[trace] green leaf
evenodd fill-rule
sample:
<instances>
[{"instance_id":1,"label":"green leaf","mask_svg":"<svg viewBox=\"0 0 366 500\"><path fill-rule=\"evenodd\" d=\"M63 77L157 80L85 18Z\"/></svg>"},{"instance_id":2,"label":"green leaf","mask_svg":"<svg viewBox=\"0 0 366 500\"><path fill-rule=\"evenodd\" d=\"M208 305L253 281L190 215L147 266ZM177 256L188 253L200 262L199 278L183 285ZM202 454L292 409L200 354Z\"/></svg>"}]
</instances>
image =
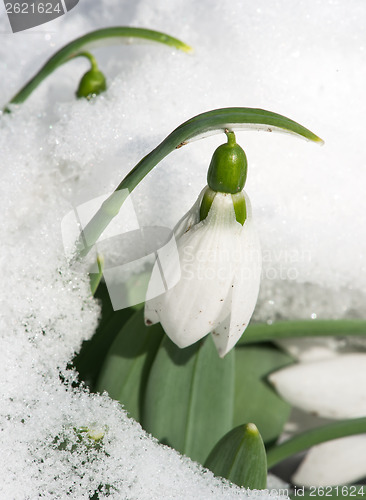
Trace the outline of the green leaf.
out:
<instances>
[{"instance_id":1,"label":"green leaf","mask_svg":"<svg viewBox=\"0 0 366 500\"><path fill-rule=\"evenodd\" d=\"M264 323L250 324L237 344L238 346L252 343L272 341L277 339L322 336L347 336L366 335L366 320L302 320L298 321L288 321L276 322L270 325Z\"/></svg>"},{"instance_id":2,"label":"green leaf","mask_svg":"<svg viewBox=\"0 0 366 500\"><path fill-rule=\"evenodd\" d=\"M10 103L14 104L24 102L43 80L56 69L66 62L76 57L85 56L84 52L90 48L95 48L99 46L113 45L121 43L128 43L140 39L161 43L174 48L188 52L192 51L191 47L179 40L164 33L148 29L131 27L110 27L93 31L74 40L62 48L53 55L27 84L11 99Z\"/></svg>"},{"instance_id":3,"label":"green leaf","mask_svg":"<svg viewBox=\"0 0 366 500\"><path fill-rule=\"evenodd\" d=\"M78 242L78 252L79 256L85 256L111 221L118 213L123 203L132 191L147 174L162 160L170 153L193 139L208 133L223 132L228 129L238 128L249 129L278 130L296 135L318 143L324 142L309 130L292 120L276 113L260 109L235 107L218 109L200 114L183 123L165 138L163 142L141 160L128 174L117 187L114 193L103 203L101 207L84 229L83 233ZM124 190L123 195L116 196L117 192ZM87 241L89 246L85 247L84 241Z\"/></svg>"},{"instance_id":4,"label":"green leaf","mask_svg":"<svg viewBox=\"0 0 366 500\"><path fill-rule=\"evenodd\" d=\"M73 363L81 378L93 390L105 357L115 337L125 322L127 321L134 311L130 308L114 311L110 300L108 291L105 283L101 282L95 294L95 298L101 302L102 310L99 324L94 335L90 340L83 342L80 352L74 358Z\"/></svg>"},{"instance_id":5,"label":"green leaf","mask_svg":"<svg viewBox=\"0 0 366 500\"><path fill-rule=\"evenodd\" d=\"M153 359L162 340L164 333L160 323L147 328L144 322L144 310L139 310L123 325L110 348L107 355L97 383L96 388L99 392L107 391L111 397L121 402L132 417L140 421L142 408L143 397L147 379Z\"/></svg>"},{"instance_id":6,"label":"green leaf","mask_svg":"<svg viewBox=\"0 0 366 500\"><path fill-rule=\"evenodd\" d=\"M183 349L178 348L169 338L165 336L154 362L149 377L146 391L142 426L162 442L197 461L202 463L216 442L232 427L234 388L234 353L230 352L223 360L219 358L211 336L207 336L205 340Z\"/></svg>"},{"instance_id":7,"label":"green leaf","mask_svg":"<svg viewBox=\"0 0 366 500\"><path fill-rule=\"evenodd\" d=\"M357 434L366 433L366 417L345 420L339 421L310 430L295 436L280 444L272 447L267 451L268 468L272 467L278 463L295 454L305 450L315 445L328 441L339 438Z\"/></svg>"},{"instance_id":8,"label":"green leaf","mask_svg":"<svg viewBox=\"0 0 366 500\"><path fill-rule=\"evenodd\" d=\"M265 489L267 480L267 463L265 450L262 438L257 428L253 423L249 423L237 427L233 429L220 440L213 449L205 462L204 466L209 469L217 476L223 477L240 486L252 489Z\"/></svg>"},{"instance_id":9,"label":"green leaf","mask_svg":"<svg viewBox=\"0 0 366 500\"><path fill-rule=\"evenodd\" d=\"M282 431L291 411L291 406L281 398L266 381L267 376L273 371L293 363L291 357L270 344L240 347L235 349L235 391L234 414L234 426L238 425L243 422L253 422L258 428L265 443L270 443L276 440Z\"/></svg>"}]
</instances>

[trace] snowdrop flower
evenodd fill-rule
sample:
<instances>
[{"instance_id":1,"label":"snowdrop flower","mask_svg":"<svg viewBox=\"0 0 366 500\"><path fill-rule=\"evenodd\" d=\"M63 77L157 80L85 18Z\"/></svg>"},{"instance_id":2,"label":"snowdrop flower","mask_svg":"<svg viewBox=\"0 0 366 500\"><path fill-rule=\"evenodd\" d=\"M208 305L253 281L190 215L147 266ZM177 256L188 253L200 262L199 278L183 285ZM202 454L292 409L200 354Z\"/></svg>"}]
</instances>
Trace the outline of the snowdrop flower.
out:
<instances>
[{"instance_id":1,"label":"snowdrop flower","mask_svg":"<svg viewBox=\"0 0 366 500\"><path fill-rule=\"evenodd\" d=\"M307 412L325 418L341 419L362 417L366 415L366 353L350 353L348 354L339 354L333 357L313 362L298 363L272 373L269 377L270 381L283 398L295 406Z\"/></svg>"},{"instance_id":2,"label":"snowdrop flower","mask_svg":"<svg viewBox=\"0 0 366 500\"><path fill-rule=\"evenodd\" d=\"M297 485L309 486L322 486L351 484L360 480L366 476L366 435L357 435L349 436L325 442L311 448L302 462L292 477L292 482Z\"/></svg>"},{"instance_id":3,"label":"snowdrop flower","mask_svg":"<svg viewBox=\"0 0 366 500\"><path fill-rule=\"evenodd\" d=\"M269 380L283 398L298 408L306 412L325 418L340 419L364 417L366 413L366 353L336 354L333 349L329 349L329 354L323 353L323 359L315 361L301 362L273 373L269 376ZM310 450L292 478L293 483L306 486L316 485L321 486L343 484L356 481L366 476L366 435L355 435L334 440L317 445Z\"/></svg>"},{"instance_id":4,"label":"snowdrop flower","mask_svg":"<svg viewBox=\"0 0 366 500\"><path fill-rule=\"evenodd\" d=\"M181 348L191 345L211 332L220 357L225 356L234 346L241 336L248 324L254 309L258 295L261 269L261 260L259 243L253 223L249 198L243 190L246 177L246 159L244 151L236 143L233 132L228 132L228 143L221 146L215 151L208 172L208 185L202 192L194 205L175 227L174 232L179 256L180 278L175 286L158 296L153 295L156 280L160 278L159 265L155 264L147 292L145 308L145 324L160 323L171 340ZM163 269L166 275L177 273L176 259L171 258L171 269Z\"/></svg>"}]
</instances>

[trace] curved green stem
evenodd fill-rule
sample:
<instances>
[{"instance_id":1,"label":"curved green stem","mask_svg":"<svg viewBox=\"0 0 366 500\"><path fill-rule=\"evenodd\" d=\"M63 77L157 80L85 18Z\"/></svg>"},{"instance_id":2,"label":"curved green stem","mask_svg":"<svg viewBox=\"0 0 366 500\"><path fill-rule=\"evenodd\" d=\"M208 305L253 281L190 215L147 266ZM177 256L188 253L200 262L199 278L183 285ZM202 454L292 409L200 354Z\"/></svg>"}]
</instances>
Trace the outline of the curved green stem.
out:
<instances>
[{"instance_id":1,"label":"curved green stem","mask_svg":"<svg viewBox=\"0 0 366 500\"><path fill-rule=\"evenodd\" d=\"M79 52L77 55L77 57L84 57L88 59L91 65L91 69L95 71L99 70L97 62L94 56L89 52L83 51L85 52Z\"/></svg>"},{"instance_id":2,"label":"curved green stem","mask_svg":"<svg viewBox=\"0 0 366 500\"><path fill-rule=\"evenodd\" d=\"M142 28L126 27L111 27L97 30L89 33L71 42L62 48L51 57L31 80L10 100L9 104L23 103L44 79L60 66L66 62L74 58L85 54L80 54L89 48L93 48L104 45L112 45L118 43L124 43L133 41L135 39L142 39L160 43L188 52L192 51L191 47L179 40L164 33L152 30Z\"/></svg>"},{"instance_id":3,"label":"curved green stem","mask_svg":"<svg viewBox=\"0 0 366 500\"><path fill-rule=\"evenodd\" d=\"M239 341L237 345L241 345L260 342L265 342L280 339L306 337L329 336L347 336L366 335L366 320L303 320L299 321L286 321L274 323L270 325L262 323L249 325L249 326Z\"/></svg>"},{"instance_id":4,"label":"curved green stem","mask_svg":"<svg viewBox=\"0 0 366 500\"><path fill-rule=\"evenodd\" d=\"M226 129L225 132L225 133L227 137L227 143L230 145L235 145L236 143L236 138L234 132L230 131Z\"/></svg>"},{"instance_id":5,"label":"curved green stem","mask_svg":"<svg viewBox=\"0 0 366 500\"><path fill-rule=\"evenodd\" d=\"M290 133L320 144L324 142L309 130L292 120L276 113L260 109L235 107L218 109L200 114L185 122L178 127L161 143L135 166L117 187L114 193L104 202L99 210L85 228L79 239L77 246L77 254L82 257L86 255L113 218L117 215L121 206L129 194L154 167L172 151L186 144L192 139L201 138L209 133L226 132L231 129L251 129L271 131L275 130Z\"/></svg>"},{"instance_id":6,"label":"curved green stem","mask_svg":"<svg viewBox=\"0 0 366 500\"><path fill-rule=\"evenodd\" d=\"M315 445L335 439L358 434L366 433L366 417L361 418L344 420L323 426L300 434L278 445L276 445L268 449L267 454L268 469L282 461L297 453L305 450Z\"/></svg>"}]
</instances>

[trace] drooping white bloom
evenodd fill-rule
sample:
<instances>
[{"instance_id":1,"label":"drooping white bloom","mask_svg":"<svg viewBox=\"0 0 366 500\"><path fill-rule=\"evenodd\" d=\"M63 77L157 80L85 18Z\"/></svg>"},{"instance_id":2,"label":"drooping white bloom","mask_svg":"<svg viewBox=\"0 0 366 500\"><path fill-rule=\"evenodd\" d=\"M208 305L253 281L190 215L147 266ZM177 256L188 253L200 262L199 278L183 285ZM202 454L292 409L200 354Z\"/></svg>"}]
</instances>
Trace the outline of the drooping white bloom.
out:
<instances>
[{"instance_id":1,"label":"drooping white bloom","mask_svg":"<svg viewBox=\"0 0 366 500\"><path fill-rule=\"evenodd\" d=\"M337 354L333 351L321 360L310 362L301 362L273 373L268 378L282 397L293 405L307 412L324 418L341 419L362 417L366 415L366 354L362 353ZM310 450L292 478L294 484L307 486L338 485L357 481L366 475L366 434L341 438L317 445Z\"/></svg>"},{"instance_id":2,"label":"drooping white bloom","mask_svg":"<svg viewBox=\"0 0 366 500\"><path fill-rule=\"evenodd\" d=\"M308 486L318 486L341 485L355 482L365 477L366 473L366 435L353 435L326 442L313 447L307 454L291 479L294 484Z\"/></svg>"},{"instance_id":3,"label":"drooping white bloom","mask_svg":"<svg viewBox=\"0 0 366 500\"><path fill-rule=\"evenodd\" d=\"M361 417L366 415L366 354L360 353L351 353L349 354L341 354L335 357L314 362L301 363L287 367L271 374L269 379L281 396L293 405L307 412L326 418L340 419Z\"/></svg>"},{"instance_id":4,"label":"drooping white bloom","mask_svg":"<svg viewBox=\"0 0 366 500\"><path fill-rule=\"evenodd\" d=\"M232 194L216 192L212 205L206 218L200 222L200 207L204 191L203 190L194 206L181 220L174 230L179 258L180 270L176 266L177 259L172 256L171 267L164 268L164 275L181 273L177 284L159 296L155 296L156 283L161 281L161 270L157 262L154 267L147 292L145 308L145 320L147 324L152 324L160 321L167 335L181 348L191 345L211 332L221 358L231 350L247 327L255 306L258 294L261 269L261 258L258 238L253 224L249 197L244 193L247 210L247 217L243 225L236 221Z\"/></svg>"}]
</instances>

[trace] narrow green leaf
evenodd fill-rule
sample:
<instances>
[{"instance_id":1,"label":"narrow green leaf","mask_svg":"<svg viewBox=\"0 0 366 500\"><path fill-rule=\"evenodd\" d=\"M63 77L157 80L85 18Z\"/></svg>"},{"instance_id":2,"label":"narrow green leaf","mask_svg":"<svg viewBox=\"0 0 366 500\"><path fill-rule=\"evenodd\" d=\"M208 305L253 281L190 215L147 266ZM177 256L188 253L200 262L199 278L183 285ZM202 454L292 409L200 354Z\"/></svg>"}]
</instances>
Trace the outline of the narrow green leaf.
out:
<instances>
[{"instance_id":1,"label":"narrow green leaf","mask_svg":"<svg viewBox=\"0 0 366 500\"><path fill-rule=\"evenodd\" d=\"M178 348L169 338L165 337L152 366L147 385L142 424L145 429L156 437L163 443L168 445L202 464L209 452L217 441L232 427L234 387L234 352L229 353L224 359L220 359L215 348L212 338L209 336L204 340L184 349Z\"/></svg>"},{"instance_id":2,"label":"narrow green leaf","mask_svg":"<svg viewBox=\"0 0 366 500\"><path fill-rule=\"evenodd\" d=\"M240 486L252 489L265 489L267 480L267 463L265 450L262 438L257 428L253 423L237 426L228 433L218 442L209 455L204 466L209 469L217 476L223 477Z\"/></svg>"},{"instance_id":3,"label":"narrow green leaf","mask_svg":"<svg viewBox=\"0 0 366 500\"><path fill-rule=\"evenodd\" d=\"M90 286L92 295L95 295L97 289L103 276L104 260L103 256L102 255L98 255L97 257L98 273L90 273L89 277L90 281Z\"/></svg>"},{"instance_id":4,"label":"narrow green leaf","mask_svg":"<svg viewBox=\"0 0 366 500\"><path fill-rule=\"evenodd\" d=\"M144 322L144 310L139 310L123 325L108 352L95 389L100 392L107 391L111 397L121 402L131 417L141 422L142 403L148 375L154 358L164 336L164 332L160 324L147 327Z\"/></svg>"},{"instance_id":5,"label":"narrow green leaf","mask_svg":"<svg viewBox=\"0 0 366 500\"><path fill-rule=\"evenodd\" d=\"M277 339L322 336L349 336L366 335L366 320L301 320L297 321L286 321L276 322L270 325L264 323L250 324L237 344L238 346L252 343L272 341Z\"/></svg>"},{"instance_id":6,"label":"narrow green leaf","mask_svg":"<svg viewBox=\"0 0 366 500\"><path fill-rule=\"evenodd\" d=\"M118 213L123 203L129 194L150 171L163 159L174 150L184 145L189 141L209 133L223 132L227 129L262 129L268 131L281 131L296 135L317 143L323 143L321 139L309 130L292 120L279 114L260 109L235 107L212 110L198 115L190 119L179 126L133 168L117 187L114 193L103 203L101 207L84 229L78 243L77 251L79 256L85 256L111 221ZM123 196L115 196L115 193L122 190L126 191ZM87 246L83 243L87 241Z\"/></svg>"},{"instance_id":7,"label":"narrow green leaf","mask_svg":"<svg viewBox=\"0 0 366 500\"><path fill-rule=\"evenodd\" d=\"M281 433L291 411L291 406L281 398L266 381L267 376L273 371L293 363L292 358L274 346L269 344L240 347L235 349L235 390L234 413L234 426L238 425L243 422L253 422L258 428L265 444L274 442Z\"/></svg>"},{"instance_id":8,"label":"narrow green leaf","mask_svg":"<svg viewBox=\"0 0 366 500\"><path fill-rule=\"evenodd\" d=\"M24 102L29 96L47 76L64 63L76 57L85 56L82 52L91 48L95 48L99 46L113 45L121 43L130 43L137 39L141 39L161 43L174 48L187 52L191 52L192 48L179 40L164 33L148 29L131 27L110 27L93 31L74 40L62 48L53 55L27 84L11 99L10 103L14 104Z\"/></svg>"},{"instance_id":9,"label":"narrow green leaf","mask_svg":"<svg viewBox=\"0 0 366 500\"><path fill-rule=\"evenodd\" d=\"M93 337L89 340L83 343L80 351L74 358L73 363L79 374L81 380L85 381L89 387L93 390L105 357L115 337L118 333L125 322L127 321L134 311L130 308L114 311L110 300L108 291L105 283L101 282L95 294L95 298L101 302L102 309L101 316L98 327Z\"/></svg>"},{"instance_id":10,"label":"narrow green leaf","mask_svg":"<svg viewBox=\"0 0 366 500\"><path fill-rule=\"evenodd\" d=\"M366 433L366 417L363 418L351 419L339 421L314 429L305 432L295 436L281 444L271 447L267 452L268 468L272 467L278 463L295 454L305 450L315 445L328 441L339 438L357 434Z\"/></svg>"}]
</instances>

